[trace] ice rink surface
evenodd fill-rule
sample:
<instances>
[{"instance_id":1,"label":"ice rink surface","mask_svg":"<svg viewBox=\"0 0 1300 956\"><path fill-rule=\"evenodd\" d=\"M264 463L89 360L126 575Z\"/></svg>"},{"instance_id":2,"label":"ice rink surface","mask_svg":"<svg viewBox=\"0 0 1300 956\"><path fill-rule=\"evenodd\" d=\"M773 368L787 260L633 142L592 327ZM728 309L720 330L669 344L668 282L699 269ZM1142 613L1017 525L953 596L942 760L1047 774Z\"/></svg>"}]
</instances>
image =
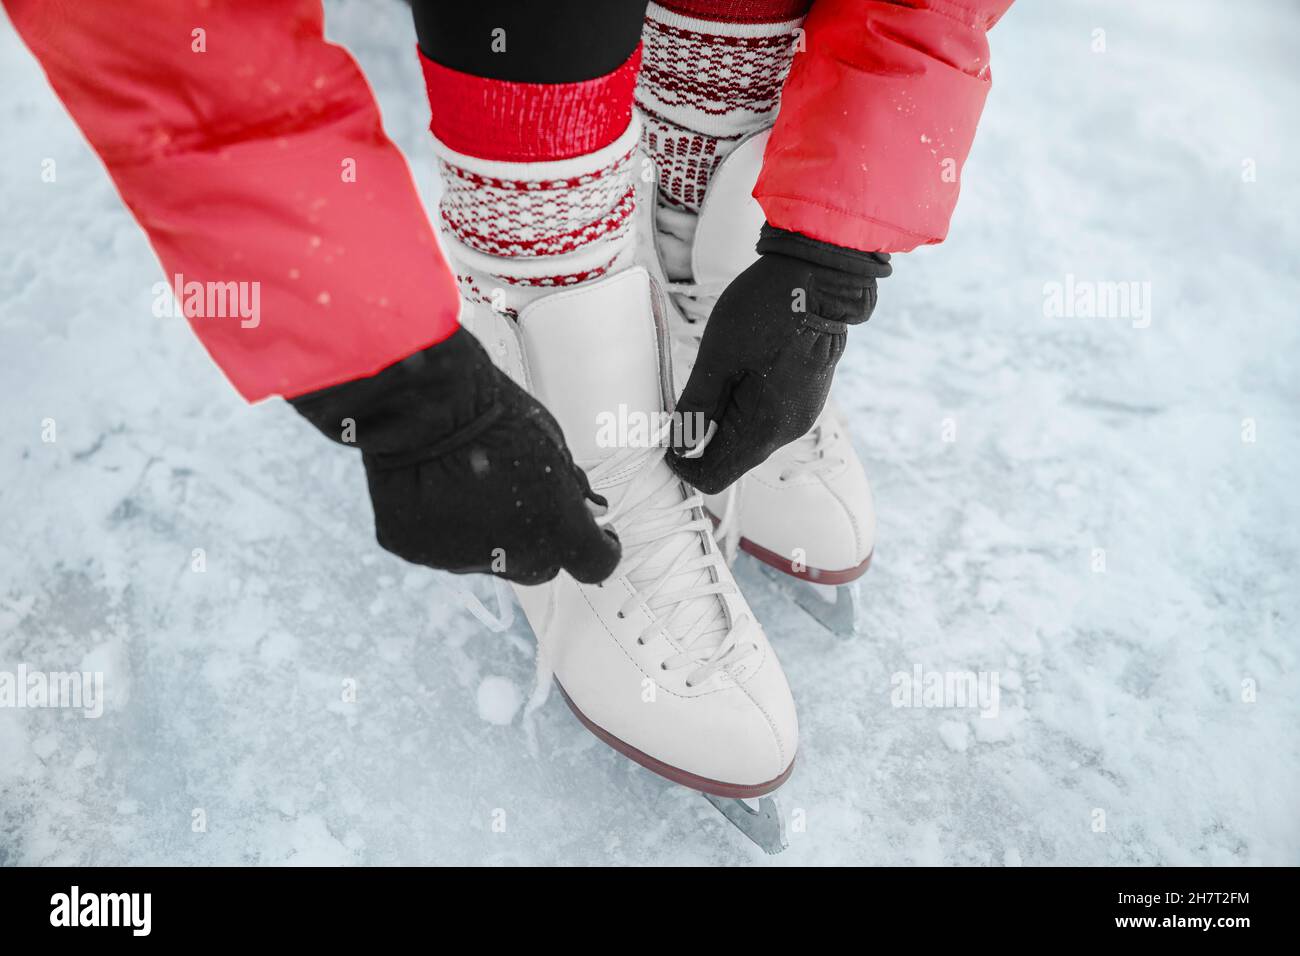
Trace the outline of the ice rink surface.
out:
<instances>
[{"instance_id":1,"label":"ice rink surface","mask_svg":"<svg viewBox=\"0 0 1300 956\"><path fill-rule=\"evenodd\" d=\"M406 566L372 544L360 459L320 438L281 401L245 408L182 322L150 315L158 264L104 173L8 23L0 17L0 405L0 669L87 670L105 674L105 714L94 720L69 711L0 708L0 864L764 863L785 864L1300 864L1300 689L1297 646L1300 434L1300 125L1300 11L1283 2L1021 2L992 33L994 84L947 243L898 258L870 325L854 331L836 386L873 482L881 521L863 635L845 641L825 633L749 566L738 573L784 664L800 710L800 760L781 800L793 826L790 851L769 861L704 802L620 758L580 727L556 694L528 721L520 711L533 686L533 640L522 618L506 636L489 633L464 609L447 576ZM393 0L328 2L329 32L361 61L431 210L438 190L409 12ZM996 717L968 708L894 707L896 674L997 671L1001 693ZM1066 281L1150 283L1149 314L1106 318L1051 316L1044 289ZM41 182L45 158L57 159L57 182Z\"/></svg>"}]
</instances>

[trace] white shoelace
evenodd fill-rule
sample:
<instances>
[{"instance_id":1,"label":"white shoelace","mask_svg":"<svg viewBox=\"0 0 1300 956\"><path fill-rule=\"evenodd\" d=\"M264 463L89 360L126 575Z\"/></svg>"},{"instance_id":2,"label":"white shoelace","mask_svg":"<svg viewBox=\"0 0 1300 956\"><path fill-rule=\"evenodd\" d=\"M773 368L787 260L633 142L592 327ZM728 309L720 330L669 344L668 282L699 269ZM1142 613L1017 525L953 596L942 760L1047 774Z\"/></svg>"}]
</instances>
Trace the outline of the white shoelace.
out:
<instances>
[{"instance_id":1,"label":"white shoelace","mask_svg":"<svg viewBox=\"0 0 1300 956\"><path fill-rule=\"evenodd\" d=\"M690 666L686 686L697 686L719 670L741 661L758 647L747 635L754 622L746 615L730 623L721 597L738 591L724 570L724 559L711 537L712 523L702 514L703 496L696 492L682 497L680 480L667 468L659 469L673 425L667 421L649 447L625 449L590 470L589 479L595 492L630 481L618 503L596 521L617 530L625 555L618 571L635 589L617 612L621 619L643 604L653 617L636 639L641 646L662 635L677 650L662 661L662 669L671 671Z\"/></svg>"},{"instance_id":2,"label":"white shoelace","mask_svg":"<svg viewBox=\"0 0 1300 956\"><path fill-rule=\"evenodd\" d=\"M649 447L628 449L608 459L590 471L587 478L596 492L630 479L631 484L615 507L596 519L601 527L613 527L619 534L624 556L618 572L633 584L634 592L617 612L621 619L643 602L654 617L638 636L637 643L646 646L648 636L662 634L678 650L660 663L665 671L696 665L686 679L687 687L698 685L718 670L742 661L759 647L748 635L755 622L746 614L729 625L721 601L712 601L712 610L702 612L680 637L672 631L696 600L737 592L736 584L720 582L724 557L713 545L711 522L702 516L703 498L696 492L675 503L682 485L670 471L656 482L651 476L665 454L672 421L668 421ZM532 727L529 719L548 699L553 673L545 649L545 639L554 620L555 596L551 593L538 633L534 687L524 709L525 727ZM696 574L698 582L666 590L675 577ZM667 557L657 574L634 576L638 570L655 568L660 557Z\"/></svg>"}]
</instances>

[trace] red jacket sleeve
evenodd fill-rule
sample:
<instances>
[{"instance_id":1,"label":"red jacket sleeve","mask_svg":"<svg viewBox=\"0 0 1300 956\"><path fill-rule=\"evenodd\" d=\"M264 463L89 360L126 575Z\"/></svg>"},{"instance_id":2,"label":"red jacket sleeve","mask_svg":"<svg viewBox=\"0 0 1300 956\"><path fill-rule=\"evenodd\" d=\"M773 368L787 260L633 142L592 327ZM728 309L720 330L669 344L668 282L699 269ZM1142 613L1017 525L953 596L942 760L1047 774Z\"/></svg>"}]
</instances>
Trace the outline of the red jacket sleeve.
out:
<instances>
[{"instance_id":1,"label":"red jacket sleeve","mask_svg":"<svg viewBox=\"0 0 1300 956\"><path fill-rule=\"evenodd\" d=\"M905 251L944 239L958 195L960 170L968 154L990 84L987 31L1008 8L1012 0L816 0L805 23L805 49L796 54L754 194L772 225L828 242L865 251Z\"/></svg>"},{"instance_id":2,"label":"red jacket sleeve","mask_svg":"<svg viewBox=\"0 0 1300 956\"><path fill-rule=\"evenodd\" d=\"M402 156L383 132L377 106L359 68L344 49L324 41L321 0L127 0L54 3L47 0L3 0L17 31L41 63L51 84L104 163L125 202L145 230L171 285L215 291L192 301L190 325L240 393L250 401L278 393L289 397L368 375L448 336L456 329L458 295ZM244 310L233 306L237 288Z\"/></svg>"}]
</instances>

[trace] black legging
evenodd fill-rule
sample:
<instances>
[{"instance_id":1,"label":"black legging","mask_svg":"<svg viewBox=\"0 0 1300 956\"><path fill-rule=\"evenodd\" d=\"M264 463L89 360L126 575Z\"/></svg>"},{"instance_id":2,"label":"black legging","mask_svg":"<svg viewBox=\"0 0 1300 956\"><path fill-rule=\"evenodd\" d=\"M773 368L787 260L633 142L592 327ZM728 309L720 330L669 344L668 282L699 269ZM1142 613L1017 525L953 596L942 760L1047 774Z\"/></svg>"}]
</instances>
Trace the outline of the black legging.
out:
<instances>
[{"instance_id":1,"label":"black legging","mask_svg":"<svg viewBox=\"0 0 1300 956\"><path fill-rule=\"evenodd\" d=\"M444 66L484 78L537 83L560 83L584 81L608 74L627 60L639 41L648 0L442 0L412 0L419 47L426 56ZM504 51L493 51L497 29L504 30Z\"/></svg>"}]
</instances>

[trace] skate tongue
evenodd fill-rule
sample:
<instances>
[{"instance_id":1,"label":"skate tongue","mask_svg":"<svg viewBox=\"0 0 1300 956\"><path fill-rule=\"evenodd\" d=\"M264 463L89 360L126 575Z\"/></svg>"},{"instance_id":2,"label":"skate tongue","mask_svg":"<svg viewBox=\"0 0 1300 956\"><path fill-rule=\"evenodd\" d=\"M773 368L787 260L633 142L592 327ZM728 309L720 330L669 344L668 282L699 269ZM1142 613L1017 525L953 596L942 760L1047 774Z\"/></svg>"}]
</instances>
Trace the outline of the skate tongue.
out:
<instances>
[{"instance_id":1,"label":"skate tongue","mask_svg":"<svg viewBox=\"0 0 1300 956\"><path fill-rule=\"evenodd\" d=\"M555 293L527 306L519 316L531 390L556 418L577 463L587 468L626 448L648 445L665 419L665 358L652 305L648 276L644 268L634 267L602 280Z\"/></svg>"},{"instance_id":2,"label":"skate tongue","mask_svg":"<svg viewBox=\"0 0 1300 956\"><path fill-rule=\"evenodd\" d=\"M725 159L711 178L696 228L691 258L694 281L700 285L727 284L758 259L754 248L766 216L752 195L769 136L768 130L747 138Z\"/></svg>"}]
</instances>

